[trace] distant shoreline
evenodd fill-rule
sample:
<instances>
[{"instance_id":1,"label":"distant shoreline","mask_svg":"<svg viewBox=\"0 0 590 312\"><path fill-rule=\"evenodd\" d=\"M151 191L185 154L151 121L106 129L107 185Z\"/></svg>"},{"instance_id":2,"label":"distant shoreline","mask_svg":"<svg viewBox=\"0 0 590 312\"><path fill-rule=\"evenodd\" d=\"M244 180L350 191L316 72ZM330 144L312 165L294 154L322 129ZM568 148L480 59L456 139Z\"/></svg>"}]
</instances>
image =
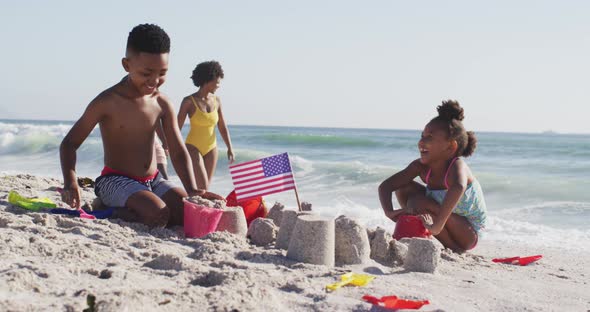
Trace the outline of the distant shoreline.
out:
<instances>
[{"instance_id":1,"label":"distant shoreline","mask_svg":"<svg viewBox=\"0 0 590 312\"><path fill-rule=\"evenodd\" d=\"M348 127L313 126L306 126L296 125L292 126L278 125L265 125L243 124L230 124L229 127L253 127L276 128L308 129L324 129L347 130L358 130L381 131L393 131L410 132L421 131L421 129L409 129L387 128L376 128ZM559 132L551 130L545 130L537 132L524 132L502 131L496 131L474 130L476 133L491 134L507 134L530 135L540 135L563 136L590 136L590 132L586 133L577 133ZM0 119L0 122L19 123L35 122L38 123L69 123L73 124L76 120L61 120L27 119Z\"/></svg>"}]
</instances>

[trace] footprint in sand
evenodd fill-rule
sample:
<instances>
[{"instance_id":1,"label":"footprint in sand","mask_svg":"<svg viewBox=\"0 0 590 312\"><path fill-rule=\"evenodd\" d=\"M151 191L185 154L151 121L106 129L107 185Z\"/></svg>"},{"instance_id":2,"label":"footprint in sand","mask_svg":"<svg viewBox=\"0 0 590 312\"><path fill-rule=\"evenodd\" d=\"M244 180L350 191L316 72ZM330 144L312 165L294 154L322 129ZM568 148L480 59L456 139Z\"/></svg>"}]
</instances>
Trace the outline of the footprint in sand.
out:
<instances>
[{"instance_id":1,"label":"footprint in sand","mask_svg":"<svg viewBox=\"0 0 590 312\"><path fill-rule=\"evenodd\" d=\"M101 271L98 277L101 279L110 279L112 277L113 273L113 271L106 269L105 269Z\"/></svg>"},{"instance_id":2,"label":"footprint in sand","mask_svg":"<svg viewBox=\"0 0 590 312\"><path fill-rule=\"evenodd\" d=\"M85 272L91 275L95 276L101 279L109 279L112 277L113 273L114 272L108 269L103 269L103 270L99 272L98 270L94 269L89 269Z\"/></svg>"},{"instance_id":3,"label":"footprint in sand","mask_svg":"<svg viewBox=\"0 0 590 312\"><path fill-rule=\"evenodd\" d=\"M0 217L0 228L4 228L8 226L9 223L11 222L10 219L2 217Z\"/></svg>"},{"instance_id":4,"label":"footprint in sand","mask_svg":"<svg viewBox=\"0 0 590 312\"><path fill-rule=\"evenodd\" d=\"M150 261L145 263L144 266L147 267L158 270L172 270L179 271L183 269L184 265L182 259L178 256L170 254L161 255Z\"/></svg>"},{"instance_id":5,"label":"footprint in sand","mask_svg":"<svg viewBox=\"0 0 590 312\"><path fill-rule=\"evenodd\" d=\"M217 262L211 263L211 266L217 268L224 269L222 268L229 267L234 269L238 269L245 270L249 268L248 266L242 265L237 262L227 261L219 261L221 262Z\"/></svg>"},{"instance_id":6,"label":"footprint in sand","mask_svg":"<svg viewBox=\"0 0 590 312\"><path fill-rule=\"evenodd\" d=\"M70 228L82 226L84 225L78 221L73 221L75 220L71 218L61 217L63 216L59 216L57 217L56 218L56 223L57 227L64 228Z\"/></svg>"},{"instance_id":7,"label":"footprint in sand","mask_svg":"<svg viewBox=\"0 0 590 312\"><path fill-rule=\"evenodd\" d=\"M554 276L561 279L570 279L570 277L564 275L560 275L552 273L548 273L549 275Z\"/></svg>"},{"instance_id":8,"label":"footprint in sand","mask_svg":"<svg viewBox=\"0 0 590 312\"><path fill-rule=\"evenodd\" d=\"M210 271L193 280L190 284L195 286L208 287L212 287L221 285L227 279L227 275L220 272L214 271Z\"/></svg>"}]
</instances>

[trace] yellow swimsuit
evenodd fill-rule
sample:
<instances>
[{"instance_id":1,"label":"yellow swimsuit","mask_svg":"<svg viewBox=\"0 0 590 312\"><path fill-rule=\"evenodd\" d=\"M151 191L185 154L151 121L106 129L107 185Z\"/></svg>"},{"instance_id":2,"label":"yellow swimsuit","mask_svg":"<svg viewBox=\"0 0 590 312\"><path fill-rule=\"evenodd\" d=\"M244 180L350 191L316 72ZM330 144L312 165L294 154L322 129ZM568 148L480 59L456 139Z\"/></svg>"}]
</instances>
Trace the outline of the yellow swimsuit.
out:
<instances>
[{"instance_id":1,"label":"yellow swimsuit","mask_svg":"<svg viewBox=\"0 0 590 312\"><path fill-rule=\"evenodd\" d=\"M202 156L204 156L216 147L216 142L215 127L219 118L217 110L218 106L217 105L216 97L214 97L214 106L212 111L208 113L201 110L198 106L193 96L189 96L195 106L195 113L190 118L190 130L185 142L196 147Z\"/></svg>"}]
</instances>

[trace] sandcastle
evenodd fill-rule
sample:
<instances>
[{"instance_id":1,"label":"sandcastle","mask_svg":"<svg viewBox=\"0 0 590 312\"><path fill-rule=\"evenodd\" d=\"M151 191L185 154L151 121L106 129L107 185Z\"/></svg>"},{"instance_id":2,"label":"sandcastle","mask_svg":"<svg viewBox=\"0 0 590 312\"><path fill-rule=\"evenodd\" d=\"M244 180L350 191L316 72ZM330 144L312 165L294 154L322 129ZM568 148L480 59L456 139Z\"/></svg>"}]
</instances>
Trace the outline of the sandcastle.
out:
<instances>
[{"instance_id":1,"label":"sandcastle","mask_svg":"<svg viewBox=\"0 0 590 312\"><path fill-rule=\"evenodd\" d=\"M404 263L404 268L409 271L423 272L430 273L434 273L440 260L441 252L440 247L435 244L432 239L418 238L413 238L409 239L403 239L409 241L407 254Z\"/></svg>"},{"instance_id":2,"label":"sandcastle","mask_svg":"<svg viewBox=\"0 0 590 312\"><path fill-rule=\"evenodd\" d=\"M278 202L275 202L275 203L268 213L267 218L273 220L276 226L280 226L281 224L282 213L284 209L284 205Z\"/></svg>"},{"instance_id":3,"label":"sandcastle","mask_svg":"<svg viewBox=\"0 0 590 312\"><path fill-rule=\"evenodd\" d=\"M331 218L327 218L316 215L299 215L292 233L291 239L288 246L287 257L294 260L319 265L334 266L335 262L335 221Z\"/></svg>"},{"instance_id":4,"label":"sandcastle","mask_svg":"<svg viewBox=\"0 0 590 312\"><path fill-rule=\"evenodd\" d=\"M305 201L301 203L301 211L311 211L312 209L312 204L308 202L305 202Z\"/></svg>"},{"instance_id":5,"label":"sandcastle","mask_svg":"<svg viewBox=\"0 0 590 312\"><path fill-rule=\"evenodd\" d=\"M379 226L377 229L369 232L370 247L371 249L370 254L370 258L383 265L392 267L396 265L400 265L404 263L408 248L405 243L393 239L391 234Z\"/></svg>"},{"instance_id":6,"label":"sandcastle","mask_svg":"<svg viewBox=\"0 0 590 312\"><path fill-rule=\"evenodd\" d=\"M336 219L321 217L309 211L281 210L282 217L275 247L281 249L287 249L287 257L299 261L330 266L366 263L370 258L370 245L366 230L356 221L343 215Z\"/></svg>"},{"instance_id":7,"label":"sandcastle","mask_svg":"<svg viewBox=\"0 0 590 312\"><path fill-rule=\"evenodd\" d=\"M342 215L335 220L335 260L337 265L358 264L364 263L368 261L370 257L371 249L366 229L356 221L348 217Z\"/></svg>"},{"instance_id":8,"label":"sandcastle","mask_svg":"<svg viewBox=\"0 0 590 312\"><path fill-rule=\"evenodd\" d=\"M289 245L292 235L293 230L296 224L298 216L308 215L312 212L308 211L283 210L281 214L282 216L280 223L280 226L277 238L276 247L282 249L287 249Z\"/></svg>"},{"instance_id":9,"label":"sandcastle","mask_svg":"<svg viewBox=\"0 0 590 312\"><path fill-rule=\"evenodd\" d=\"M221 200L210 200L197 196L191 196L187 201L201 206L218 209L222 211L219 221L216 226L215 231L224 231L241 236L246 236L248 229L247 223L243 209L240 207L226 207L225 201Z\"/></svg>"},{"instance_id":10,"label":"sandcastle","mask_svg":"<svg viewBox=\"0 0 590 312\"><path fill-rule=\"evenodd\" d=\"M265 246L270 244L275 241L278 232L277 227L271 219L265 218L258 218L253 220L248 230L248 236L253 244L260 246Z\"/></svg>"},{"instance_id":11,"label":"sandcastle","mask_svg":"<svg viewBox=\"0 0 590 312\"><path fill-rule=\"evenodd\" d=\"M392 239L390 234L379 228L375 231L368 231L357 221L345 216L340 216L336 220L315 215L310 211L298 211L290 209L284 209L284 205L276 202L270 211L267 218L254 219L248 229L244 213L242 207L226 207L222 201L211 201L195 196L189 200L202 206L215 207L223 211L222 215L215 231L226 231L241 236L248 236L253 244L260 246L271 245L276 238L276 248L287 249L287 258L303 262L328 266L366 263L371 258L384 265L391 266L403 264L407 249L406 245ZM306 209L310 208L311 204L305 203ZM429 270L419 268L411 270Z\"/></svg>"},{"instance_id":12,"label":"sandcastle","mask_svg":"<svg viewBox=\"0 0 590 312\"><path fill-rule=\"evenodd\" d=\"M247 222L242 207L227 207L224 209L222 209L223 213L217 227L216 231L225 231L241 236L246 236L248 231Z\"/></svg>"}]
</instances>

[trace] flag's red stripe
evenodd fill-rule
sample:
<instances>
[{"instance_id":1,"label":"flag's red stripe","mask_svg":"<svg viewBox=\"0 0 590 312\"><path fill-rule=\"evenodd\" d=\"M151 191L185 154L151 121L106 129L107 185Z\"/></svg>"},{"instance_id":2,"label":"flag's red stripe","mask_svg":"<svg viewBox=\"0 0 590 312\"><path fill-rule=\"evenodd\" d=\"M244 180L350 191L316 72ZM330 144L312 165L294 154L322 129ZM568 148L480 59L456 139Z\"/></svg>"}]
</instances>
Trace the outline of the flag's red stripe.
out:
<instances>
[{"instance_id":1,"label":"flag's red stripe","mask_svg":"<svg viewBox=\"0 0 590 312\"><path fill-rule=\"evenodd\" d=\"M268 177L264 176L254 177L255 178L239 181L235 181L234 179L234 187L238 188L248 186L244 185L249 183L254 182L265 180L284 178L294 177L292 176L294 175L290 172L289 171L289 175L282 175L279 177Z\"/></svg>"},{"instance_id":2,"label":"flag's red stripe","mask_svg":"<svg viewBox=\"0 0 590 312\"><path fill-rule=\"evenodd\" d=\"M238 173L251 170L258 169L262 168L262 166L260 163L258 166L254 166L246 168L236 170L232 171L230 168L230 171L231 175L234 175Z\"/></svg>"},{"instance_id":3,"label":"flag's red stripe","mask_svg":"<svg viewBox=\"0 0 590 312\"><path fill-rule=\"evenodd\" d=\"M278 193L289 190L295 189L294 185L279 189L271 190L255 193L249 193L240 197L239 194L236 198L240 201L247 199L255 198L261 196L277 193Z\"/></svg>"},{"instance_id":4,"label":"flag's red stripe","mask_svg":"<svg viewBox=\"0 0 590 312\"><path fill-rule=\"evenodd\" d=\"M241 166L250 164L252 163L261 161L261 159L257 160L254 160L238 164L234 165L230 165L229 167L230 169L233 168Z\"/></svg>"},{"instance_id":5,"label":"flag's red stripe","mask_svg":"<svg viewBox=\"0 0 590 312\"><path fill-rule=\"evenodd\" d=\"M287 184L294 182L292 180L292 179L289 181L282 181L273 185L270 185L262 187L255 189L249 190L241 193L244 194L258 192L263 190L281 186ZM239 195L240 193L238 189L236 189L236 195L240 196Z\"/></svg>"},{"instance_id":6,"label":"flag's red stripe","mask_svg":"<svg viewBox=\"0 0 590 312\"><path fill-rule=\"evenodd\" d=\"M267 178L264 176L258 176L260 177L255 177L253 178L240 181L235 181L236 178L234 177L231 178L234 180L234 186L238 187L237 186L242 184L245 183L257 180L263 179Z\"/></svg>"},{"instance_id":7,"label":"flag's red stripe","mask_svg":"<svg viewBox=\"0 0 590 312\"><path fill-rule=\"evenodd\" d=\"M259 193L254 195L247 195L247 197L241 197L238 195L236 196L237 200L245 200L271 194L293 189L296 187L293 185L286 188L274 190L266 192Z\"/></svg>"},{"instance_id":8,"label":"flag's red stripe","mask_svg":"<svg viewBox=\"0 0 590 312\"><path fill-rule=\"evenodd\" d=\"M249 173L235 176L231 177L233 178L233 180L239 179L241 178L250 176L262 173L264 172L263 170L259 170L259 171ZM242 181L238 182L241 183L241 182Z\"/></svg>"},{"instance_id":9,"label":"flag's red stripe","mask_svg":"<svg viewBox=\"0 0 590 312\"><path fill-rule=\"evenodd\" d=\"M247 185L239 186L236 185L236 192L241 189L244 189L260 185L266 184L277 181L284 180L293 180L293 176L291 175L289 176L284 176L276 178L268 179L264 181Z\"/></svg>"}]
</instances>

